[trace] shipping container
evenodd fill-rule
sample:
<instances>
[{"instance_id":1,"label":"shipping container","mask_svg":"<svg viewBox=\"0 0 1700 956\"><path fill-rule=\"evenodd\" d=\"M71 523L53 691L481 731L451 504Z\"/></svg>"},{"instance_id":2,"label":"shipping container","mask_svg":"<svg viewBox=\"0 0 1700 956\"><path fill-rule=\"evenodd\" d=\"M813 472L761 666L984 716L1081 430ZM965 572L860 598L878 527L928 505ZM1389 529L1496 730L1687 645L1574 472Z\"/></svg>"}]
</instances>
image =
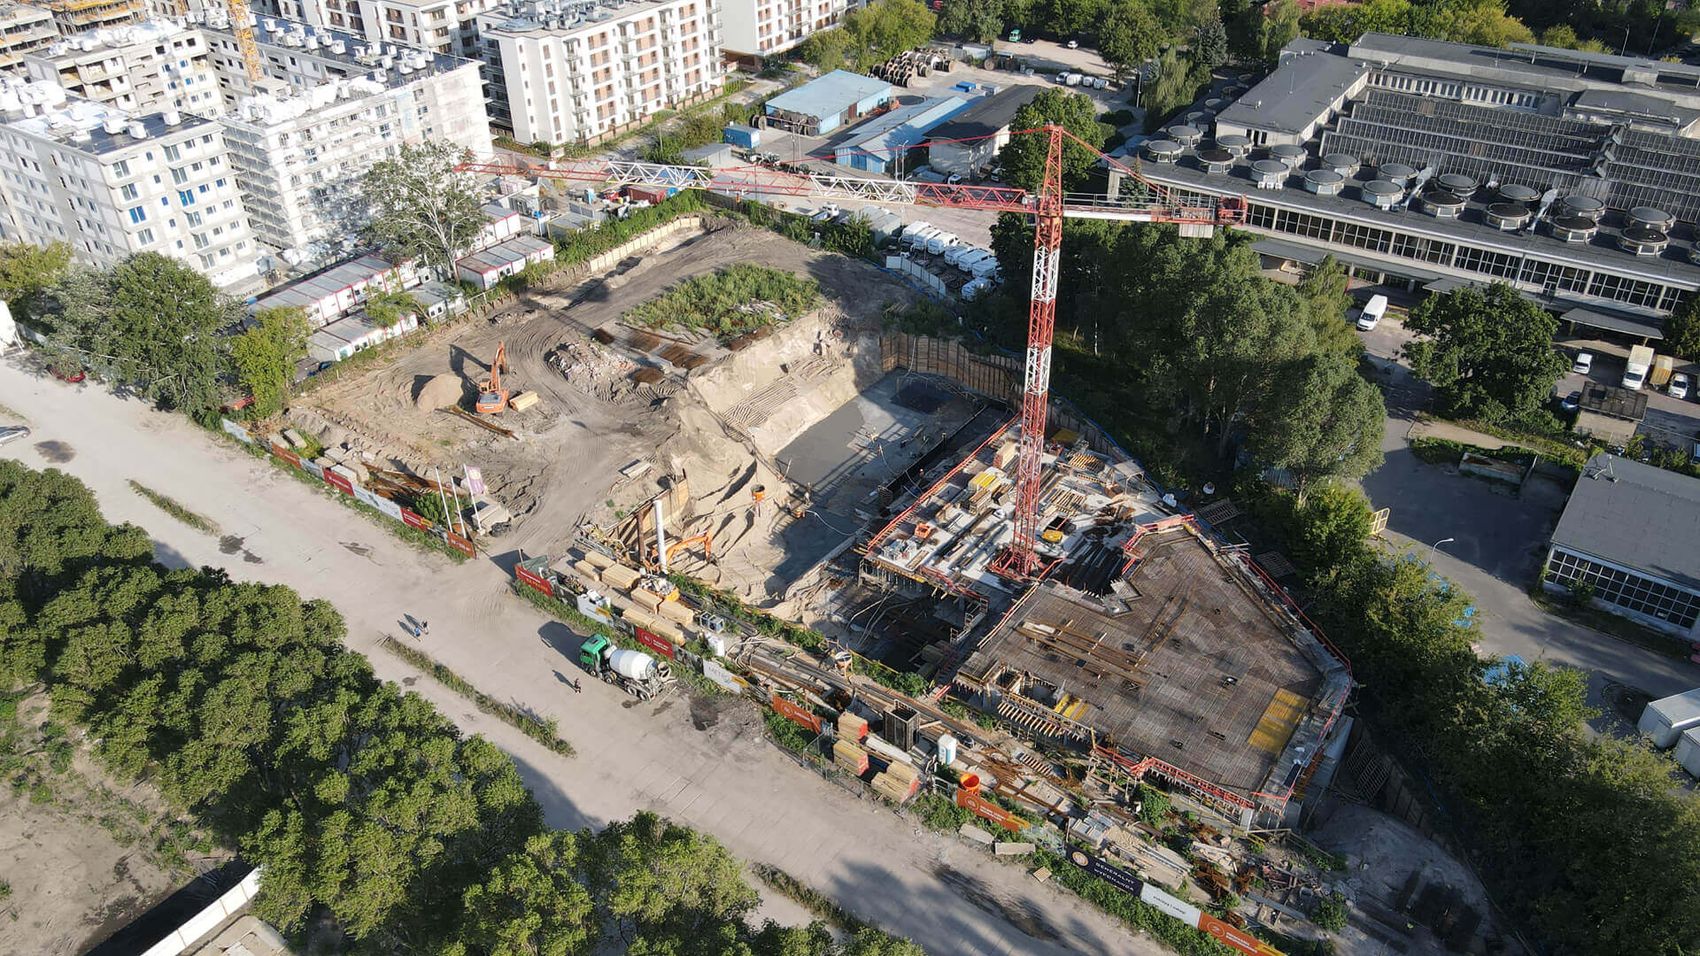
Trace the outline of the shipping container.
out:
<instances>
[{"instance_id":1,"label":"shipping container","mask_svg":"<svg viewBox=\"0 0 1700 956\"><path fill-rule=\"evenodd\" d=\"M1683 732L1700 726L1700 687L1690 691L1651 702L1645 708L1638 725L1639 731L1652 737L1654 746L1660 749L1666 749L1676 745Z\"/></svg>"},{"instance_id":2,"label":"shipping container","mask_svg":"<svg viewBox=\"0 0 1700 956\"><path fill-rule=\"evenodd\" d=\"M632 185L626 188L626 195L633 201L647 201L653 204L658 204L666 200L673 190L665 187Z\"/></svg>"},{"instance_id":3,"label":"shipping container","mask_svg":"<svg viewBox=\"0 0 1700 956\"><path fill-rule=\"evenodd\" d=\"M759 147L761 140L760 130L744 124L730 124L723 129L723 141L737 148L749 150L754 150Z\"/></svg>"}]
</instances>

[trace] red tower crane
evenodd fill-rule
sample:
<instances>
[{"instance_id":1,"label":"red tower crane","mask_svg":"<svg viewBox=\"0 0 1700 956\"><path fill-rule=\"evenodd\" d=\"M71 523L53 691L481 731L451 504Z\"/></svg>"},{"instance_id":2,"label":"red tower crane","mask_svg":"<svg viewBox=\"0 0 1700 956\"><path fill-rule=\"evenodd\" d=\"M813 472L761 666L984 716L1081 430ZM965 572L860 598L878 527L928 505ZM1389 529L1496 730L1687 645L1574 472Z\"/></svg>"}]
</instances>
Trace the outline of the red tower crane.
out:
<instances>
[{"instance_id":1,"label":"red tower crane","mask_svg":"<svg viewBox=\"0 0 1700 956\"><path fill-rule=\"evenodd\" d=\"M1184 235L1207 236L1214 227L1240 223L1246 214L1243 199L1228 197L1187 204L1173 202L1164 189L1144 179L1135 169L1102 154L1058 125L1014 133L1045 137L1047 151L1042 185L1037 193L1011 187L898 181L793 171L757 166L708 168L610 160L592 160L532 163L518 160L469 161L458 168L466 172L537 177L607 185L707 190L735 196L789 196L895 205L914 205L1016 213L1034 218L1034 255L1016 476L1017 502L1012 543L992 566L1000 575L1023 580L1033 577L1044 564L1037 550L1045 439L1063 221L1069 217L1177 224ZM1091 151L1113 170L1142 184L1145 195L1127 200L1115 195L1084 195L1064 192L1062 158L1068 139Z\"/></svg>"}]
</instances>

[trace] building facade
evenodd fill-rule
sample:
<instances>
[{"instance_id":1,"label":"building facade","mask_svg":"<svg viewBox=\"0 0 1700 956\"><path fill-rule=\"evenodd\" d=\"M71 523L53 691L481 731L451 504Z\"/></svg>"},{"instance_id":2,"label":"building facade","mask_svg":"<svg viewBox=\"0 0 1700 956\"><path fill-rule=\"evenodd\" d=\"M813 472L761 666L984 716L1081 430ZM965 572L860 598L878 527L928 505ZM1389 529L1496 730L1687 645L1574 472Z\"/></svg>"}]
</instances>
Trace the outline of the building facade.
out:
<instances>
[{"instance_id":1,"label":"building facade","mask_svg":"<svg viewBox=\"0 0 1700 956\"><path fill-rule=\"evenodd\" d=\"M90 30L139 22L146 17L148 12L145 0L51 0L46 4L52 14L60 33L67 36Z\"/></svg>"},{"instance_id":2,"label":"building facade","mask_svg":"<svg viewBox=\"0 0 1700 956\"><path fill-rule=\"evenodd\" d=\"M22 3L6 2L0 4L0 70L8 70L19 64L25 54L50 44L58 38L58 32L52 12L45 8Z\"/></svg>"},{"instance_id":3,"label":"building facade","mask_svg":"<svg viewBox=\"0 0 1700 956\"><path fill-rule=\"evenodd\" d=\"M220 287L238 288L256 277L257 248L249 228L235 168L219 124L175 110L134 115L104 104L69 98L55 85L0 78L0 200L5 238L42 245L65 241L80 261L106 267L138 252L157 252L193 263Z\"/></svg>"},{"instance_id":4,"label":"building facade","mask_svg":"<svg viewBox=\"0 0 1700 956\"><path fill-rule=\"evenodd\" d=\"M724 45L728 54L746 59L760 59L783 53L797 46L811 33L836 26L852 4L847 0L722 0L720 6L724 29Z\"/></svg>"},{"instance_id":5,"label":"building facade","mask_svg":"<svg viewBox=\"0 0 1700 956\"><path fill-rule=\"evenodd\" d=\"M718 7L712 0L631 0L621 3L558 2L514 4L480 18L493 122L521 142L590 144L650 119L659 111L676 108L717 94L724 85Z\"/></svg>"},{"instance_id":6,"label":"building facade","mask_svg":"<svg viewBox=\"0 0 1700 956\"><path fill-rule=\"evenodd\" d=\"M481 47L476 26L477 16L501 6L501 0L336 0L259 0L253 7L258 12L352 34L368 42L416 47L440 54L469 58L477 56Z\"/></svg>"},{"instance_id":7,"label":"building facade","mask_svg":"<svg viewBox=\"0 0 1700 956\"><path fill-rule=\"evenodd\" d=\"M166 20L152 20L136 24L86 32L60 40L22 57L26 73L33 80L55 82L70 95L130 110L155 110L171 108L202 114L217 112L221 107L218 80L211 61L207 42L201 31Z\"/></svg>"}]
</instances>

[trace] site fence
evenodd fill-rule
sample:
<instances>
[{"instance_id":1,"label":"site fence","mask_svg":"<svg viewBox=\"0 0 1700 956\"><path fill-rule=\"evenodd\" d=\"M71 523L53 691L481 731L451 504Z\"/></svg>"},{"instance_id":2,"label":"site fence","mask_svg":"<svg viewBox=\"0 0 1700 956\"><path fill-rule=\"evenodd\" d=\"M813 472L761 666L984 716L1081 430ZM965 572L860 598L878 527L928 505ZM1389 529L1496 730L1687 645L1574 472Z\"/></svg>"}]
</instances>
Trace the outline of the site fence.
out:
<instances>
[{"instance_id":1,"label":"site fence","mask_svg":"<svg viewBox=\"0 0 1700 956\"><path fill-rule=\"evenodd\" d=\"M443 527L388 498L362 486L337 466L326 467L268 439L263 441L252 434L241 424L228 419L220 419L223 430L232 437L268 454L282 464L309 475L343 495L366 505L381 514L408 527L434 536L467 557L476 557L477 549L472 540Z\"/></svg>"}]
</instances>

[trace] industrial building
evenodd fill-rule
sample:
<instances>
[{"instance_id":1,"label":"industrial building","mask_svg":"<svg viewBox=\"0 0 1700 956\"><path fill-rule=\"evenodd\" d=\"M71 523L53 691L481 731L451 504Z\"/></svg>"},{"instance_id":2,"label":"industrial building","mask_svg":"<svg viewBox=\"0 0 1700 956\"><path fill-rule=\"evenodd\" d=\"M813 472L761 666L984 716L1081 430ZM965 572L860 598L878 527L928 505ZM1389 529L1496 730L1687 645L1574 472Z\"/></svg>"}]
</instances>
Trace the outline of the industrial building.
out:
<instances>
[{"instance_id":1,"label":"industrial building","mask_svg":"<svg viewBox=\"0 0 1700 956\"><path fill-rule=\"evenodd\" d=\"M678 108L718 94L725 81L718 41L720 26L717 6L709 0L554 0L507 4L478 18L485 59L492 121L519 141L558 144L592 144L652 119L659 111Z\"/></svg>"},{"instance_id":2,"label":"industrial building","mask_svg":"<svg viewBox=\"0 0 1700 956\"><path fill-rule=\"evenodd\" d=\"M895 99L895 91L889 83L844 70L835 70L820 77L771 98L764 105L764 122L770 126L807 136L824 136L866 117L885 107Z\"/></svg>"},{"instance_id":3,"label":"industrial building","mask_svg":"<svg viewBox=\"0 0 1700 956\"><path fill-rule=\"evenodd\" d=\"M0 77L0 204L5 211L0 230L8 240L44 245L61 240L70 245L79 261L108 267L137 252L154 252L177 257L195 265L220 287L239 287L255 279L258 249L248 224L236 168L219 123L175 110L134 114L106 105L69 97L55 84Z\"/></svg>"},{"instance_id":4,"label":"industrial building","mask_svg":"<svg viewBox=\"0 0 1700 956\"><path fill-rule=\"evenodd\" d=\"M1078 436L1058 433L1045 457L1045 491L1040 508L1042 579L1031 586L1016 585L993 571L992 562L1011 540L1015 428L1013 424L994 434L870 540L863 560L862 581L903 594L934 594L929 613L951 636L951 652L940 672L965 699L1045 743L1111 759L1123 774L1155 777L1240 826L1270 825L1295 808L1334 730L1352 684L1348 666L1242 550L1226 546L1190 516L1172 514L1137 466L1114 449L1093 450Z\"/></svg>"},{"instance_id":5,"label":"industrial building","mask_svg":"<svg viewBox=\"0 0 1700 956\"><path fill-rule=\"evenodd\" d=\"M201 30L167 20L150 21L86 32L54 42L23 57L24 70L30 79L58 83L69 95L111 105L124 110L174 109L212 116L222 110L221 95L208 44Z\"/></svg>"},{"instance_id":6,"label":"industrial building","mask_svg":"<svg viewBox=\"0 0 1700 956\"><path fill-rule=\"evenodd\" d=\"M1547 590L1586 594L1596 606L1682 638L1700 637L1700 554L1685 544L1700 534L1700 480L1617 456L1600 453L1586 464L1553 534L1543 579Z\"/></svg>"},{"instance_id":7,"label":"industrial building","mask_svg":"<svg viewBox=\"0 0 1700 956\"><path fill-rule=\"evenodd\" d=\"M24 54L48 45L59 37L52 12L43 7L7 0L0 4L0 70L9 70L21 62Z\"/></svg>"},{"instance_id":8,"label":"industrial building","mask_svg":"<svg viewBox=\"0 0 1700 956\"><path fill-rule=\"evenodd\" d=\"M1314 263L1331 254L1362 279L1436 291L1499 280L1510 283L1572 323L1646 340L1660 338L1663 317L1700 286L1700 256L1693 232L1700 197L1700 68L1526 45L1504 50L1369 33L1348 47L1301 39L1288 46L1277 69L1255 87L1144 143L1142 173L1180 197L1242 196L1249 206L1245 229L1269 237L1255 246L1271 264Z\"/></svg>"},{"instance_id":9,"label":"industrial building","mask_svg":"<svg viewBox=\"0 0 1700 956\"><path fill-rule=\"evenodd\" d=\"M964 110L969 101L953 96L927 99L888 111L862 124L846 139L834 145L834 162L864 171L885 174L909 172L921 163L910 151L924 142L929 131Z\"/></svg>"},{"instance_id":10,"label":"industrial building","mask_svg":"<svg viewBox=\"0 0 1700 956\"><path fill-rule=\"evenodd\" d=\"M1043 88L1029 83L1001 90L976 100L946 123L933 129L928 137L929 166L941 173L972 177L991 167L1002 148L1008 143L1013 119L1016 113L1038 95Z\"/></svg>"},{"instance_id":11,"label":"industrial building","mask_svg":"<svg viewBox=\"0 0 1700 956\"><path fill-rule=\"evenodd\" d=\"M848 0L722 0L719 4L724 25L723 44L727 57L753 62L791 50L811 34L837 25L853 4Z\"/></svg>"}]
</instances>

